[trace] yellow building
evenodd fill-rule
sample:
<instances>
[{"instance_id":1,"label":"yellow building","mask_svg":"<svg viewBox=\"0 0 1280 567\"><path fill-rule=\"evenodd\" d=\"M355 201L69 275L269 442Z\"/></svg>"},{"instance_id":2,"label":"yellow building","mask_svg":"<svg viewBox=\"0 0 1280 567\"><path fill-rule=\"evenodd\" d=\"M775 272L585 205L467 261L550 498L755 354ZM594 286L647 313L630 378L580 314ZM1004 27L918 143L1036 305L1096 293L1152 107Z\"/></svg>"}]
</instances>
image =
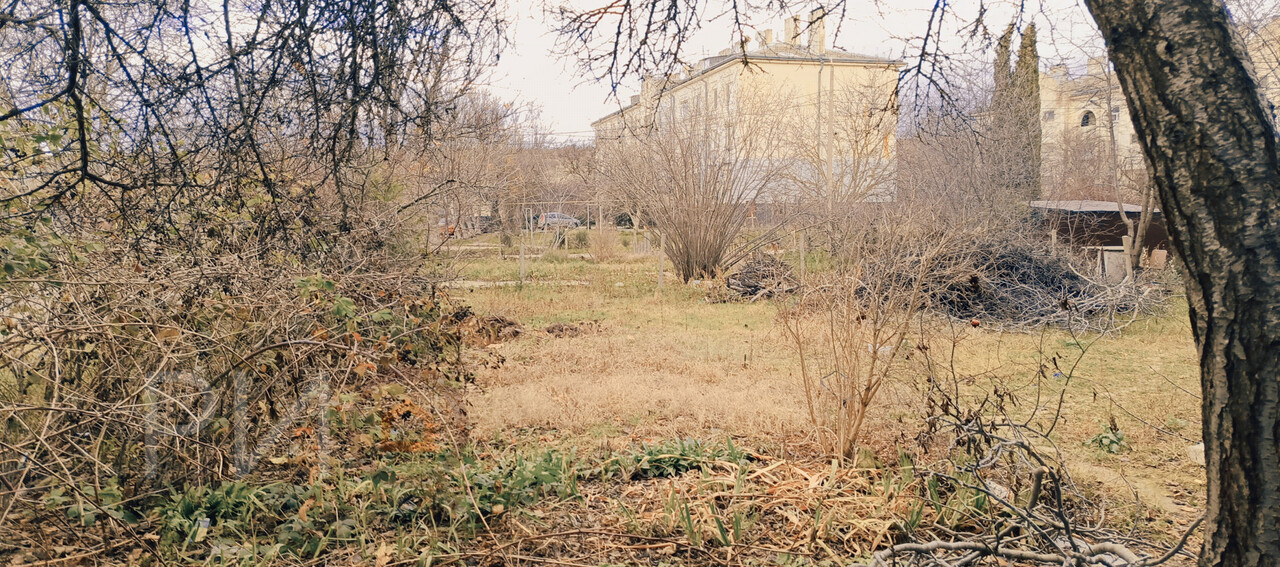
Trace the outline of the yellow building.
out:
<instances>
[{"instance_id":1,"label":"yellow building","mask_svg":"<svg viewBox=\"0 0 1280 567\"><path fill-rule=\"evenodd\" d=\"M1045 198L1051 198L1115 200L1114 183L1136 182L1145 169L1141 151L1118 80L1105 59L1090 59L1084 73L1071 74L1065 66L1056 66L1040 76L1042 143L1042 181Z\"/></svg>"},{"instance_id":2,"label":"yellow building","mask_svg":"<svg viewBox=\"0 0 1280 567\"><path fill-rule=\"evenodd\" d=\"M1146 182L1144 159L1121 87L1107 59L1090 59L1083 73L1070 73L1065 66L1056 66L1040 76L1042 136L1042 177L1045 198L1094 199L1111 200L1116 198L1112 183L1119 183L1122 198L1132 198L1134 187ZM1258 81L1274 115L1275 105L1280 99L1280 20L1272 20L1268 25L1243 30Z\"/></svg>"},{"instance_id":3,"label":"yellow building","mask_svg":"<svg viewBox=\"0 0 1280 567\"><path fill-rule=\"evenodd\" d=\"M792 163L787 177L794 182L793 188L806 186L832 194L854 192L883 194L892 188L897 118L896 87L901 61L855 54L826 46L825 20L819 10L807 17L795 16L787 19L781 36L775 39L773 30L764 31L753 41L704 59L674 76L644 78L639 94L632 96L628 105L592 123L598 146L660 133L664 126L711 120L706 136L716 138L716 143L744 145L743 135L767 132L777 143L751 145L754 159L784 160ZM742 127L747 116L756 121L769 120L769 126Z\"/></svg>"}]
</instances>

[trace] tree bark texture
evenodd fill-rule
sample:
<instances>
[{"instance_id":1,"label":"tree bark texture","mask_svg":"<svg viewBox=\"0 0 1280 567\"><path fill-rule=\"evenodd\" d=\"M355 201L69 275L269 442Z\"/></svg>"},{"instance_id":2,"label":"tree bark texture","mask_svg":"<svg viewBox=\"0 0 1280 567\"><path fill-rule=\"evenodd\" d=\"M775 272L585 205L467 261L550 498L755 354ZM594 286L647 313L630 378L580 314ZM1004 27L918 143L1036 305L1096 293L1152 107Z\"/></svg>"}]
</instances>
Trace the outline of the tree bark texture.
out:
<instances>
[{"instance_id":1,"label":"tree bark texture","mask_svg":"<svg viewBox=\"0 0 1280 567\"><path fill-rule=\"evenodd\" d=\"M1275 127L1264 110L1244 47L1232 29L1220 0L1085 0L1107 44L1155 183L1176 254L1184 264L1192 327L1199 352L1203 391L1202 411L1208 482L1206 532L1199 563L1205 566L1280 566L1280 168L1277 164Z\"/></svg>"}]
</instances>

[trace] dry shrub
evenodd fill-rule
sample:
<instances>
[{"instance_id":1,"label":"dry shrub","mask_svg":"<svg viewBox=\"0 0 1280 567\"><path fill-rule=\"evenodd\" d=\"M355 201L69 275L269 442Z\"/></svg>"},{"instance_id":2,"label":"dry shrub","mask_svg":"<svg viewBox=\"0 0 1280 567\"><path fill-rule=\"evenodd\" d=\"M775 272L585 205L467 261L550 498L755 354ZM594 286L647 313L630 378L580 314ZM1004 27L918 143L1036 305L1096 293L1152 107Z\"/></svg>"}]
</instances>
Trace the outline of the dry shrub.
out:
<instances>
[{"instance_id":1,"label":"dry shrub","mask_svg":"<svg viewBox=\"0 0 1280 567\"><path fill-rule=\"evenodd\" d=\"M593 233L590 239L590 253L593 259L599 263L612 261L618 258L623 249L620 247L618 229L604 228Z\"/></svg>"},{"instance_id":2,"label":"dry shrub","mask_svg":"<svg viewBox=\"0 0 1280 567\"><path fill-rule=\"evenodd\" d=\"M838 259L832 272L813 276L795 303L781 312L782 323L799 357L801 376L810 419L825 446L833 455L847 459L855 458L865 422L881 389L902 370L902 363L916 346L911 339L928 318L920 316L930 306L935 290L950 287L964 274L942 263L958 253L973 252L971 234L935 228L925 219L885 210L873 213L860 231L850 231L853 254Z\"/></svg>"},{"instance_id":3,"label":"dry shrub","mask_svg":"<svg viewBox=\"0 0 1280 567\"><path fill-rule=\"evenodd\" d=\"M326 416L338 394L372 380L395 380L447 389L468 379L463 330L471 316L434 291L444 276L435 261L401 242L414 242L412 230L374 209L354 229L338 230L337 221L318 215L311 218L313 229L278 241L255 231L252 221L209 222L181 242L129 244L86 231L78 238L55 238L47 232L28 232L39 260L5 278L0 293L4 326L0 334L0 494L0 527L19 516L24 524L52 516L76 542L94 521L65 523L71 509L95 510L103 538L134 537L120 501L104 501L99 486L117 487L124 498L142 498L196 483L242 477L294 445L323 446ZM2 529L2 540L38 547L33 530ZM65 490L66 500L52 505L42 499L52 486ZM322 468L330 465L319 455L306 464Z\"/></svg>"},{"instance_id":4,"label":"dry shrub","mask_svg":"<svg viewBox=\"0 0 1280 567\"><path fill-rule=\"evenodd\" d=\"M781 152L776 131L780 125L775 100L764 96L744 94L736 99L737 111L726 116L713 112L693 112L679 120L660 112L651 125L632 128L626 134L599 146L600 167L625 202L636 202L660 239L662 250L682 281L713 279L763 245L777 238L778 225L756 235L744 234L743 229L755 202L775 184L783 182L787 160L761 158ZM726 136L734 142L726 145Z\"/></svg>"},{"instance_id":5,"label":"dry shrub","mask_svg":"<svg viewBox=\"0 0 1280 567\"><path fill-rule=\"evenodd\" d=\"M1074 390L1097 406L1099 386L1078 370L1103 333L1083 335L1067 329L1071 342L1050 347L1041 341L1036 364L1011 366L1013 372L973 366L975 352L959 344L979 331L959 325L924 329L912 364L919 368L919 431L903 431L899 450L906 446L913 472L925 480L917 491L918 503L900 519L905 538L875 553L868 565L919 564L989 564L1054 565L1118 564L1135 565L1183 564L1195 558L1185 548L1200 522L1190 514L1162 514L1146 500L1142 483L1126 478L1128 457L1099 467L1073 453L1065 439L1079 439L1066 422L1088 421L1070 399ZM1118 452L1128 450L1114 414L1097 437L1084 442L1099 451ZM1099 477L1090 470L1109 470L1115 466L1113 477ZM1153 427L1141 418L1124 410L1136 422ZM1008 537L1013 533L1033 534L1037 537Z\"/></svg>"}]
</instances>

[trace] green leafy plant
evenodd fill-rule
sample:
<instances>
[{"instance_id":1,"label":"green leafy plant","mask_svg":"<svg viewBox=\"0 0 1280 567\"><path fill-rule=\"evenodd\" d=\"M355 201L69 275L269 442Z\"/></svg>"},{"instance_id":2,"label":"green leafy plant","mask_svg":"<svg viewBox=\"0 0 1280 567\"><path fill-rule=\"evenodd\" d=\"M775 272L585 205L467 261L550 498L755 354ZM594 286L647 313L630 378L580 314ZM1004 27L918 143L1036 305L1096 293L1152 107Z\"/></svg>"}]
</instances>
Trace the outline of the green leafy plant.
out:
<instances>
[{"instance_id":1,"label":"green leafy plant","mask_svg":"<svg viewBox=\"0 0 1280 567\"><path fill-rule=\"evenodd\" d=\"M597 472L603 476L608 477L620 474L626 478L634 479L643 478L664 478L678 476L690 470L701 470L706 464L722 460L744 465L748 459L746 453L738 449L729 439L724 445L708 444L698 440L678 439L655 445L643 444L637 452L613 458L601 464Z\"/></svg>"},{"instance_id":2,"label":"green leafy plant","mask_svg":"<svg viewBox=\"0 0 1280 567\"><path fill-rule=\"evenodd\" d=\"M357 307L354 300L342 296L335 298L331 312L337 317L343 319L352 319L357 313Z\"/></svg>"},{"instance_id":3,"label":"green leafy plant","mask_svg":"<svg viewBox=\"0 0 1280 567\"><path fill-rule=\"evenodd\" d=\"M425 491L429 501L427 507L433 516L453 523L466 530L474 529L482 518L502 515L534 503L547 496L566 500L580 497L578 485L580 474L573 455L549 449L531 456L518 454L495 463L483 461L473 454L465 453L459 456L442 456L443 482L433 484Z\"/></svg>"},{"instance_id":4,"label":"green leafy plant","mask_svg":"<svg viewBox=\"0 0 1280 567\"><path fill-rule=\"evenodd\" d=\"M308 298L315 294L321 293L330 294L334 292L336 288L335 282L319 274L301 278L295 283L300 297L304 298Z\"/></svg>"},{"instance_id":5,"label":"green leafy plant","mask_svg":"<svg viewBox=\"0 0 1280 567\"><path fill-rule=\"evenodd\" d=\"M924 487L923 500L919 504L908 509L907 516L899 521L899 526L908 533L924 524L924 513L926 506L932 507L937 523L953 529L965 526L975 519L986 516L989 511L989 497L984 491L974 488L975 481L971 473L958 473L954 478L930 474L923 482Z\"/></svg>"},{"instance_id":6,"label":"green leafy plant","mask_svg":"<svg viewBox=\"0 0 1280 567\"><path fill-rule=\"evenodd\" d=\"M183 555L197 552L213 557L255 556L259 559L280 553L302 557L315 557L333 547L353 544L372 527L391 519L421 492L421 486L403 482L394 471L380 468L366 476L332 478L322 483L307 484L275 483L257 486L241 481L193 487L181 492L175 491L155 510L160 522L161 548Z\"/></svg>"},{"instance_id":7,"label":"green leafy plant","mask_svg":"<svg viewBox=\"0 0 1280 567\"><path fill-rule=\"evenodd\" d=\"M899 526L904 533L911 534L921 526L923 518L923 514L926 503L921 501L909 506L906 517L898 521Z\"/></svg>"},{"instance_id":8,"label":"green leafy plant","mask_svg":"<svg viewBox=\"0 0 1280 567\"><path fill-rule=\"evenodd\" d=\"M11 278L23 278L37 275L50 269L49 248L60 241L55 237L39 235L31 230L19 228L6 230L6 234L0 235L0 281ZM43 220L47 223L47 217Z\"/></svg>"},{"instance_id":9,"label":"green leafy plant","mask_svg":"<svg viewBox=\"0 0 1280 567\"><path fill-rule=\"evenodd\" d=\"M110 478L99 487L92 484L83 484L78 491L69 491L62 487L54 487L43 496L42 501L46 509L63 511L67 518L76 522L83 527L95 526L103 513L115 519L130 524L138 523L139 516L123 505L124 498L116 478Z\"/></svg>"},{"instance_id":10,"label":"green leafy plant","mask_svg":"<svg viewBox=\"0 0 1280 567\"><path fill-rule=\"evenodd\" d=\"M205 542L212 535L239 535L245 533L254 513L263 513L269 518L274 512L266 507L258 497L261 489L242 482L226 482L216 486L198 486L181 493L177 492L172 493L169 502L160 509L161 523L161 542L165 544L179 544L184 551L189 545Z\"/></svg>"},{"instance_id":11,"label":"green leafy plant","mask_svg":"<svg viewBox=\"0 0 1280 567\"><path fill-rule=\"evenodd\" d=\"M1084 443L1085 446L1095 447L1107 453L1116 454L1123 452L1129 448L1124 435L1118 428L1110 425L1103 425L1101 432L1091 438Z\"/></svg>"}]
</instances>

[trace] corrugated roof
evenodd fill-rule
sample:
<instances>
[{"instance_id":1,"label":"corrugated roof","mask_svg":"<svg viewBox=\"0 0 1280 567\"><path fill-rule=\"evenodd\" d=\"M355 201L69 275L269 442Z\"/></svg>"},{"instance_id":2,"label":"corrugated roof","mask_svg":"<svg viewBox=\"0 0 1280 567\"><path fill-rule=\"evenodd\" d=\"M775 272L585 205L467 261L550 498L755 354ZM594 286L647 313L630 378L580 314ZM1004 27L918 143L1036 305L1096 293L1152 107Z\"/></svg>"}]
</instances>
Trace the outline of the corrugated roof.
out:
<instances>
[{"instance_id":1,"label":"corrugated roof","mask_svg":"<svg viewBox=\"0 0 1280 567\"><path fill-rule=\"evenodd\" d=\"M1117 203L1113 201L1083 200L1072 200L1052 201L1047 200L1043 201L1033 201L1029 203L1030 208L1059 210L1071 212L1118 212ZM1143 208L1139 205L1125 203L1123 206L1126 213L1141 213ZM1159 208L1152 208L1153 212L1159 212Z\"/></svg>"}]
</instances>

